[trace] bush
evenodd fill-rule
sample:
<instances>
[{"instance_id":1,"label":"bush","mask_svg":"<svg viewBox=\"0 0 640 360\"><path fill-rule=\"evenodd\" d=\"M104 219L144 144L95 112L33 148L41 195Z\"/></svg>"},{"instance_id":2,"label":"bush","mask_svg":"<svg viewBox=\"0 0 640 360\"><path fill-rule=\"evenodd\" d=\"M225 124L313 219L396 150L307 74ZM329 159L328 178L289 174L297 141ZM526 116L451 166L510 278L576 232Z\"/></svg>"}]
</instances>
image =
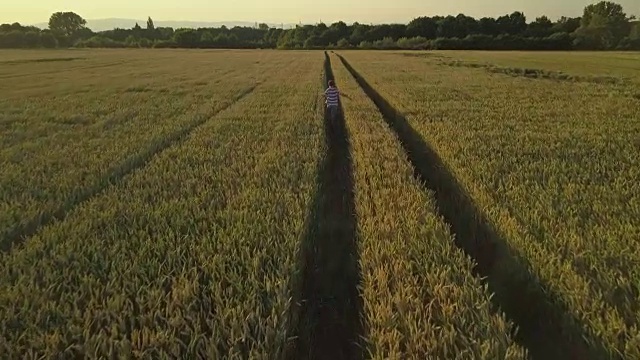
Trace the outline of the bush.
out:
<instances>
[{"instance_id":1,"label":"bush","mask_svg":"<svg viewBox=\"0 0 640 360\"><path fill-rule=\"evenodd\" d=\"M155 48L159 49L166 48L177 48L178 46L176 43L171 40L159 40L155 42L152 47Z\"/></svg>"},{"instance_id":2,"label":"bush","mask_svg":"<svg viewBox=\"0 0 640 360\"><path fill-rule=\"evenodd\" d=\"M479 34L474 35L470 35L465 38L461 41L461 46L469 50L490 50L495 48L496 46L494 37L487 35Z\"/></svg>"},{"instance_id":3,"label":"bush","mask_svg":"<svg viewBox=\"0 0 640 360\"><path fill-rule=\"evenodd\" d=\"M41 32L39 36L40 36L40 44L45 48L55 48L58 46L58 42L54 35L52 33L48 32Z\"/></svg>"},{"instance_id":4,"label":"bush","mask_svg":"<svg viewBox=\"0 0 640 360\"><path fill-rule=\"evenodd\" d=\"M397 42L397 46L402 49L411 50L420 50L429 49L431 46L430 42L427 38L418 36L419 37L405 38L407 37L400 38Z\"/></svg>"},{"instance_id":5,"label":"bush","mask_svg":"<svg viewBox=\"0 0 640 360\"><path fill-rule=\"evenodd\" d=\"M39 34L40 39L39 40L41 46L45 48L55 48L59 45L58 44L57 40L53 34L47 31L44 31Z\"/></svg>"},{"instance_id":6,"label":"bush","mask_svg":"<svg viewBox=\"0 0 640 360\"><path fill-rule=\"evenodd\" d=\"M9 48L19 48L24 47L25 37L25 33L21 31L17 30L13 30L4 34L4 36L1 40L2 42L0 45L0 47Z\"/></svg>"},{"instance_id":7,"label":"bush","mask_svg":"<svg viewBox=\"0 0 640 360\"><path fill-rule=\"evenodd\" d=\"M376 49L398 49L398 46L396 42L390 37L386 37L381 40L375 41L372 46Z\"/></svg>"},{"instance_id":8,"label":"bush","mask_svg":"<svg viewBox=\"0 0 640 360\"><path fill-rule=\"evenodd\" d=\"M457 38L437 38L431 42L432 44L432 49L439 50L458 50L463 49L461 45L461 40Z\"/></svg>"},{"instance_id":9,"label":"bush","mask_svg":"<svg viewBox=\"0 0 640 360\"><path fill-rule=\"evenodd\" d=\"M568 50L572 49L572 44L573 40L570 34L563 32L558 33L554 33L545 39L549 42L550 50Z\"/></svg>"},{"instance_id":10,"label":"bush","mask_svg":"<svg viewBox=\"0 0 640 360\"><path fill-rule=\"evenodd\" d=\"M307 49L312 49L320 47L319 45L321 41L321 39L317 36L313 35L311 36L305 40L304 44L304 48Z\"/></svg>"},{"instance_id":11,"label":"bush","mask_svg":"<svg viewBox=\"0 0 640 360\"><path fill-rule=\"evenodd\" d=\"M619 50L628 51L635 50L633 51L640 50L640 38L634 39L630 37L624 37L619 43L616 49Z\"/></svg>"},{"instance_id":12,"label":"bush","mask_svg":"<svg viewBox=\"0 0 640 360\"><path fill-rule=\"evenodd\" d=\"M96 48L121 48L125 47L125 44L100 35L96 35L86 40L81 41L76 44L77 47Z\"/></svg>"},{"instance_id":13,"label":"bush","mask_svg":"<svg viewBox=\"0 0 640 360\"><path fill-rule=\"evenodd\" d=\"M336 45L336 48L341 49L346 49L351 47L351 45L349 41L347 39L343 38L339 40Z\"/></svg>"},{"instance_id":14,"label":"bush","mask_svg":"<svg viewBox=\"0 0 640 360\"><path fill-rule=\"evenodd\" d=\"M362 41L358 46L358 48L363 49L373 49L373 43L368 41Z\"/></svg>"},{"instance_id":15,"label":"bush","mask_svg":"<svg viewBox=\"0 0 640 360\"><path fill-rule=\"evenodd\" d=\"M35 48L40 46L40 38L39 33L34 31L29 31L31 32L26 32L24 35L24 44L23 42L24 47L31 48Z\"/></svg>"},{"instance_id":16,"label":"bush","mask_svg":"<svg viewBox=\"0 0 640 360\"><path fill-rule=\"evenodd\" d=\"M130 35L126 38L125 42L126 46L130 48L139 48L138 39L132 35Z\"/></svg>"},{"instance_id":17,"label":"bush","mask_svg":"<svg viewBox=\"0 0 640 360\"><path fill-rule=\"evenodd\" d=\"M138 44L139 46L145 48L150 48L152 45L152 41L146 38L140 38Z\"/></svg>"}]
</instances>

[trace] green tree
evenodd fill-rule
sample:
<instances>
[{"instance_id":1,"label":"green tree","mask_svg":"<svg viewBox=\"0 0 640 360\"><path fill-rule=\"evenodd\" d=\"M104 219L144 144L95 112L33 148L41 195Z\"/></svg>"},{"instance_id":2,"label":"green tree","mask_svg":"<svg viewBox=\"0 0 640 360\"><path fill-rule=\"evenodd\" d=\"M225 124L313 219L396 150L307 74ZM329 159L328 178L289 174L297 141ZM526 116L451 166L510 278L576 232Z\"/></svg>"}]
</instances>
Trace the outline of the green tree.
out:
<instances>
[{"instance_id":1,"label":"green tree","mask_svg":"<svg viewBox=\"0 0 640 360\"><path fill-rule=\"evenodd\" d=\"M499 34L498 27L497 23L495 18L489 17L484 17L479 20L479 33L484 35L495 36Z\"/></svg>"},{"instance_id":2,"label":"green tree","mask_svg":"<svg viewBox=\"0 0 640 360\"><path fill-rule=\"evenodd\" d=\"M602 1L598 3L586 6L581 21L581 26L588 26L594 18L599 16L608 19L613 24L625 23L628 24L629 20L621 5L610 1Z\"/></svg>"},{"instance_id":3,"label":"green tree","mask_svg":"<svg viewBox=\"0 0 640 360\"><path fill-rule=\"evenodd\" d=\"M209 48L214 46L216 40L214 35L209 31L204 31L201 36L200 39L200 44L202 47Z\"/></svg>"},{"instance_id":4,"label":"green tree","mask_svg":"<svg viewBox=\"0 0 640 360\"><path fill-rule=\"evenodd\" d=\"M152 44L150 40L146 38L141 38L138 43L139 47L147 48L151 47Z\"/></svg>"},{"instance_id":5,"label":"green tree","mask_svg":"<svg viewBox=\"0 0 640 360\"><path fill-rule=\"evenodd\" d=\"M40 42L43 47L48 48L55 48L58 46L58 42L54 35L49 31L44 31L40 33Z\"/></svg>"},{"instance_id":6,"label":"green tree","mask_svg":"<svg viewBox=\"0 0 640 360\"><path fill-rule=\"evenodd\" d=\"M33 48L38 47L40 44L40 37L39 32L31 31L29 31L24 34L24 47Z\"/></svg>"},{"instance_id":7,"label":"green tree","mask_svg":"<svg viewBox=\"0 0 640 360\"><path fill-rule=\"evenodd\" d=\"M437 37L444 38L451 38L456 36L456 30L457 21L455 17L450 15L444 18L443 18L438 21Z\"/></svg>"},{"instance_id":8,"label":"green tree","mask_svg":"<svg viewBox=\"0 0 640 360\"><path fill-rule=\"evenodd\" d=\"M146 29L151 31L155 30L155 26L153 21L151 17L148 17Z\"/></svg>"},{"instance_id":9,"label":"green tree","mask_svg":"<svg viewBox=\"0 0 640 360\"><path fill-rule=\"evenodd\" d=\"M320 39L318 36L314 35L313 35L306 39L306 40L304 43L304 48L308 49L312 49L318 46L319 46Z\"/></svg>"},{"instance_id":10,"label":"green tree","mask_svg":"<svg viewBox=\"0 0 640 360\"><path fill-rule=\"evenodd\" d=\"M68 39L75 39L75 36L82 30L86 28L86 20L77 14L72 12L57 12L52 14L49 20L49 29L56 35Z\"/></svg>"},{"instance_id":11,"label":"green tree","mask_svg":"<svg viewBox=\"0 0 640 360\"><path fill-rule=\"evenodd\" d=\"M438 28L438 24L436 19L427 17L419 17L412 20L407 26L406 31L406 35L410 37L416 37L421 36L430 39L435 39Z\"/></svg>"},{"instance_id":12,"label":"green tree","mask_svg":"<svg viewBox=\"0 0 640 360\"><path fill-rule=\"evenodd\" d=\"M5 42L6 47L11 48L20 48L24 47L25 41L25 33L16 29L5 34L6 35Z\"/></svg>"},{"instance_id":13,"label":"green tree","mask_svg":"<svg viewBox=\"0 0 640 360\"><path fill-rule=\"evenodd\" d=\"M139 47L138 40L135 36L131 35L130 35L126 38L125 43L128 47L129 47L136 48L134 47Z\"/></svg>"},{"instance_id":14,"label":"green tree","mask_svg":"<svg viewBox=\"0 0 640 360\"><path fill-rule=\"evenodd\" d=\"M200 39L196 30L192 29L184 29L182 28L175 31L173 38L174 42L180 47L189 48L193 48L197 47Z\"/></svg>"},{"instance_id":15,"label":"green tree","mask_svg":"<svg viewBox=\"0 0 640 360\"><path fill-rule=\"evenodd\" d=\"M539 37L546 37L551 35L551 31L553 24L549 18L545 16L537 17L536 20L528 25L527 34L528 36Z\"/></svg>"},{"instance_id":16,"label":"green tree","mask_svg":"<svg viewBox=\"0 0 640 360\"><path fill-rule=\"evenodd\" d=\"M608 1L602 1L596 4L589 5L585 7L580 27L576 32L577 37L576 41L580 43L598 44L598 48L607 49L615 47L619 41L630 34L631 26L630 20L621 5Z\"/></svg>"},{"instance_id":17,"label":"green tree","mask_svg":"<svg viewBox=\"0 0 640 360\"><path fill-rule=\"evenodd\" d=\"M573 18L569 18L564 16L562 16L553 26L551 30L552 33L564 32L565 33L572 33L576 31L580 27L581 21L580 17Z\"/></svg>"},{"instance_id":18,"label":"green tree","mask_svg":"<svg viewBox=\"0 0 640 360\"><path fill-rule=\"evenodd\" d=\"M635 40L640 39L640 21L635 23L634 23L630 32L630 38Z\"/></svg>"},{"instance_id":19,"label":"green tree","mask_svg":"<svg viewBox=\"0 0 640 360\"><path fill-rule=\"evenodd\" d=\"M508 16L507 27L507 33L514 35L521 34L525 31L527 27L526 17L523 12L516 11Z\"/></svg>"},{"instance_id":20,"label":"green tree","mask_svg":"<svg viewBox=\"0 0 640 360\"><path fill-rule=\"evenodd\" d=\"M350 47L350 44L348 40L344 38L342 39L341 39L337 42L336 47L341 49L345 49Z\"/></svg>"}]
</instances>

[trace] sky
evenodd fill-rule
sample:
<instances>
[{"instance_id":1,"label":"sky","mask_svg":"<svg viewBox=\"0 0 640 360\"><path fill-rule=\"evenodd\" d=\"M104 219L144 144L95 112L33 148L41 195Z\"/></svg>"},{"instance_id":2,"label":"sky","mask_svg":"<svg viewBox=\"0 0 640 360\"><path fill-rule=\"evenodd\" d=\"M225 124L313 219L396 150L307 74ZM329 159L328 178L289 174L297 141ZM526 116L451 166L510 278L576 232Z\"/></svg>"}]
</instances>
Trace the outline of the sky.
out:
<instances>
[{"instance_id":1,"label":"sky","mask_svg":"<svg viewBox=\"0 0 640 360\"><path fill-rule=\"evenodd\" d=\"M405 23L418 16L447 15L456 15L460 13L476 17L489 16L498 16L515 11L523 11L529 20L541 15L546 15L553 19L563 16L579 16L586 5L597 2L598 0L463 0L454 1L434 0L286 0L232 0L222 1L200 0L90 0L32 0L28 1L2 0L0 7L0 23L11 23L32 24L46 22L52 13L58 11L72 11L87 19L121 18L144 19L150 16L155 20L228 21L252 21L274 23L314 23L321 22L330 23L340 20L350 23L357 21L361 23ZM640 15L640 0L616 0L624 7L627 14Z\"/></svg>"}]
</instances>

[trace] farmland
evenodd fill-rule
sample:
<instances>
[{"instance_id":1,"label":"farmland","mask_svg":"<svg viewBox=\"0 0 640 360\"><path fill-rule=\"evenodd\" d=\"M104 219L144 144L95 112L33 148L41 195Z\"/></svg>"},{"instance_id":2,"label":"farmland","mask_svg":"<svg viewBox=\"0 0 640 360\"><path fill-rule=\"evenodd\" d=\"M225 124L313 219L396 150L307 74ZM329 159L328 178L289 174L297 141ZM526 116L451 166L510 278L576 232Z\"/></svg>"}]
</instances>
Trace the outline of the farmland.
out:
<instances>
[{"instance_id":1,"label":"farmland","mask_svg":"<svg viewBox=\"0 0 640 360\"><path fill-rule=\"evenodd\" d=\"M640 56L632 53L540 53L319 51L71 50L67 51L0 51L0 352L11 358L63 357L359 359L441 358L480 359L560 358L565 359L640 358L640 137ZM345 95L337 121L326 120L321 93L331 77Z\"/></svg>"},{"instance_id":2,"label":"farmland","mask_svg":"<svg viewBox=\"0 0 640 360\"><path fill-rule=\"evenodd\" d=\"M365 79L385 108L407 116L395 121L411 152L417 155L414 162L425 174L441 172L440 176L430 176L437 193L443 196L441 210L448 216L462 243L477 259L504 308L517 307L510 311L524 332L530 332L531 347L543 352L544 345L552 341L571 345L557 346L551 354L559 358L597 356L635 358L639 357L638 304L639 197L640 159L639 153L640 109L634 95L633 77L626 82L600 82L597 76L566 78L528 78L524 72L496 73L483 67L465 66L469 60L452 58L455 54L425 54L421 57L398 54L380 55L374 60L361 52L344 55L360 78ZM474 217L481 214L489 228L469 229L470 221L462 216L465 212ZM492 243L490 249L474 249L479 241ZM535 318L553 321L553 325L534 323ZM396 71L398 59L402 59L403 68ZM438 170L433 163L440 163L447 171ZM539 338L543 328L549 339ZM547 69L559 65L551 61Z\"/></svg>"}]
</instances>

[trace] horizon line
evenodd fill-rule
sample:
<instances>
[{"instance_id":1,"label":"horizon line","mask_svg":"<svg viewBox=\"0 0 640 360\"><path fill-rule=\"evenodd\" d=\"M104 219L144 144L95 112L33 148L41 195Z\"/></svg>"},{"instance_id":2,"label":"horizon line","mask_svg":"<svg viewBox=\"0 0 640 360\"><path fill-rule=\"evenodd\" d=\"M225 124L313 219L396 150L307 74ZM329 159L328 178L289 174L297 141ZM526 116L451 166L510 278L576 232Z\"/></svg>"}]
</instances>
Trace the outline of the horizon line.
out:
<instances>
[{"instance_id":1,"label":"horizon line","mask_svg":"<svg viewBox=\"0 0 640 360\"><path fill-rule=\"evenodd\" d=\"M322 23L328 25L342 21L348 25L352 25L356 23L364 25L406 24L415 19L421 17L439 17L456 16L462 14L478 20L484 17L497 19L499 16L510 15L513 11L497 16L474 16L468 15L462 12L455 14L441 15L443 14L427 15L421 15L413 16L411 19L402 21L368 22L357 20L338 20L329 22L325 22L320 20L313 22L305 22L301 21L295 22L247 20L198 20L176 19L158 19L150 16L154 22L174 22L197 23L260 23L279 25L277 24L292 25L316 25ZM95 21L121 20L126 21L146 22L148 19L143 19L123 17L107 17L103 18L85 18L86 22ZM48 20L32 23L23 23L18 21L8 22L4 24L19 23L24 26L34 26L47 24ZM546 16L552 21L556 21L563 17L575 18L582 17L582 14L574 16L561 15L553 17L544 14L540 16ZM637 18L631 22L640 21L640 15L628 13L627 16ZM535 18L527 19L528 22ZM524 11L518 11L526 15Z\"/></svg>"}]
</instances>

